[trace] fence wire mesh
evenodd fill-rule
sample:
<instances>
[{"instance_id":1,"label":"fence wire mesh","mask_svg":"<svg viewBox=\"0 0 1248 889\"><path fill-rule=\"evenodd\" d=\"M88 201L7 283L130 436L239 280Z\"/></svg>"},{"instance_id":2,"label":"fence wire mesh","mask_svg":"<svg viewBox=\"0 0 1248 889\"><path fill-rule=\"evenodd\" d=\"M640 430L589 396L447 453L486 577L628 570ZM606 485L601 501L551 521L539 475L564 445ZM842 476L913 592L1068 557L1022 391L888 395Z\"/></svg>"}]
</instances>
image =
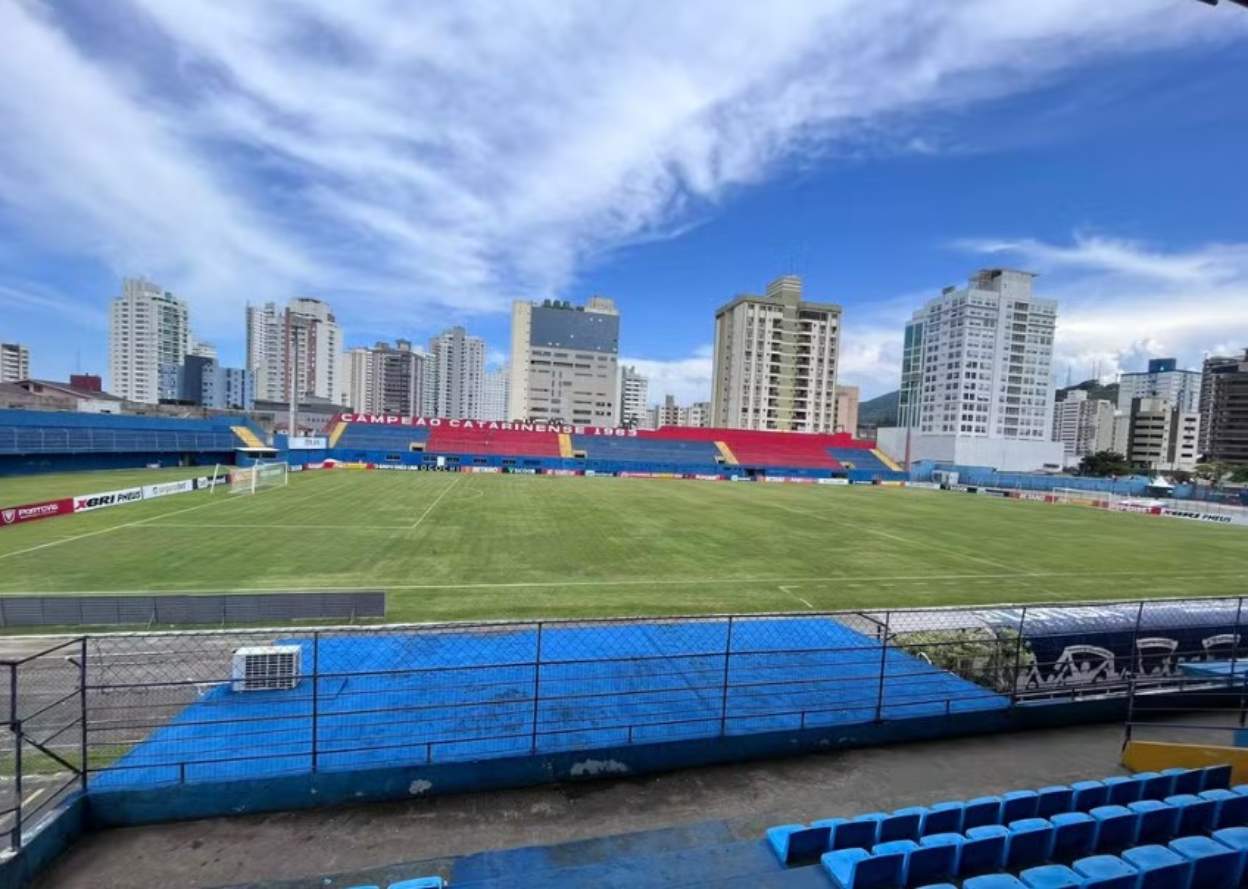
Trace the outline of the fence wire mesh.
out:
<instances>
[{"instance_id":1,"label":"fence wire mesh","mask_svg":"<svg viewBox=\"0 0 1248 889\"><path fill-rule=\"evenodd\" d=\"M13 845L21 844L23 829L82 787L103 791L390 766L416 766L961 714L1086 697L1124 696L1186 676L1235 664L1240 655L1243 601L1235 598L1075 605L469 624L427 626L119 634L78 637L26 658L0 662L0 711L9 713L8 739L0 739L0 817ZM297 675L259 690L242 690L233 666L238 652L280 646L299 662Z\"/></svg>"}]
</instances>

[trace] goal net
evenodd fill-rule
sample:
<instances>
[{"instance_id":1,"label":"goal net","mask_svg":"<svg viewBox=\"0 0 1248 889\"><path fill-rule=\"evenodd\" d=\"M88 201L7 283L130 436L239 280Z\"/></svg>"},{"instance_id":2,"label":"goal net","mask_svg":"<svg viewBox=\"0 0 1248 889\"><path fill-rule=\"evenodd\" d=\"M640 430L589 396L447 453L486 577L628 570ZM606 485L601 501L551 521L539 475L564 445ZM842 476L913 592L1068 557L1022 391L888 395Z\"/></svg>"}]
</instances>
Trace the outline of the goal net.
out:
<instances>
[{"instance_id":1,"label":"goal net","mask_svg":"<svg viewBox=\"0 0 1248 889\"><path fill-rule=\"evenodd\" d=\"M229 478L229 489L231 494L252 494L275 487L285 487L288 483L288 465L283 462L261 462L249 467L232 469Z\"/></svg>"}]
</instances>

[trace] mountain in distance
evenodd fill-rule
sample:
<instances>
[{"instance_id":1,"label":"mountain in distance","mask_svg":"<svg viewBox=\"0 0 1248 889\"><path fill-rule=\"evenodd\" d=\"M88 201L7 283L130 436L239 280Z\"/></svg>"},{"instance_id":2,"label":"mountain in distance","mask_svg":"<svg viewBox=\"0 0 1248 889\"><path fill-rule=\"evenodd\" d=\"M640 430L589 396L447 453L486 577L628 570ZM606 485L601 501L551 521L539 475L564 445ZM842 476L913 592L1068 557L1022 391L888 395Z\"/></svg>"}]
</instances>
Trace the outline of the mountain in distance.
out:
<instances>
[{"instance_id":1,"label":"mountain in distance","mask_svg":"<svg viewBox=\"0 0 1248 889\"><path fill-rule=\"evenodd\" d=\"M895 390L859 403L858 422L860 426L896 426L899 397L899 390Z\"/></svg>"}]
</instances>

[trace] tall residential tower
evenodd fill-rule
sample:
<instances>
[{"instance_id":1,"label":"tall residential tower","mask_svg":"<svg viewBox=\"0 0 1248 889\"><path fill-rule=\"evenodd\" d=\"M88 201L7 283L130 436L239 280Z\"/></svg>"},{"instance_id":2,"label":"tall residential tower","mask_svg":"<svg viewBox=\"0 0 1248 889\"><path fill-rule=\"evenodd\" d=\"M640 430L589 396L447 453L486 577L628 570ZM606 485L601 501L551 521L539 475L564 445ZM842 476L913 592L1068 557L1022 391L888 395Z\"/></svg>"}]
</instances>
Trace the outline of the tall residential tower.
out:
<instances>
[{"instance_id":1,"label":"tall residential tower","mask_svg":"<svg viewBox=\"0 0 1248 889\"><path fill-rule=\"evenodd\" d=\"M125 278L122 285L122 295L112 301L110 313L109 348L110 388L114 395L135 402L154 404L163 399L177 399L179 394L177 375L188 352L191 337L186 303L153 283L142 278Z\"/></svg>"},{"instance_id":2,"label":"tall residential tower","mask_svg":"<svg viewBox=\"0 0 1248 889\"><path fill-rule=\"evenodd\" d=\"M513 302L508 408L513 419L581 425L611 426L616 422L618 389L619 315L612 300L594 295L582 306L573 306L570 302L545 300L541 304L522 301Z\"/></svg>"}]
</instances>

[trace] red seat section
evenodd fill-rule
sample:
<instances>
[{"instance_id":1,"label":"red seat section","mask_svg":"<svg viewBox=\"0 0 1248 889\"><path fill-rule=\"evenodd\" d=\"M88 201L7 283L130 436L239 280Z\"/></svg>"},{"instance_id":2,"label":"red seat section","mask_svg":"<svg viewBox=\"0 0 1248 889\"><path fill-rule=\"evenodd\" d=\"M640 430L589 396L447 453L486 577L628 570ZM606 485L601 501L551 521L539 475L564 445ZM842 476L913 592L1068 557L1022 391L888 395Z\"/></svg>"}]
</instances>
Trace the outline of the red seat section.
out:
<instances>
[{"instance_id":1,"label":"red seat section","mask_svg":"<svg viewBox=\"0 0 1248 889\"><path fill-rule=\"evenodd\" d=\"M842 469L841 464L828 451L829 447L846 448L860 448L863 443L844 433L831 434L798 433L748 430L665 427L658 430L638 432L640 437L691 440L707 440L723 442L731 451L739 465L757 467L782 467L828 469Z\"/></svg>"},{"instance_id":2,"label":"red seat section","mask_svg":"<svg viewBox=\"0 0 1248 889\"><path fill-rule=\"evenodd\" d=\"M490 429L469 429L440 426L431 429L425 451L428 453L494 455L524 457L560 457L558 434L554 432L536 432Z\"/></svg>"}]
</instances>

